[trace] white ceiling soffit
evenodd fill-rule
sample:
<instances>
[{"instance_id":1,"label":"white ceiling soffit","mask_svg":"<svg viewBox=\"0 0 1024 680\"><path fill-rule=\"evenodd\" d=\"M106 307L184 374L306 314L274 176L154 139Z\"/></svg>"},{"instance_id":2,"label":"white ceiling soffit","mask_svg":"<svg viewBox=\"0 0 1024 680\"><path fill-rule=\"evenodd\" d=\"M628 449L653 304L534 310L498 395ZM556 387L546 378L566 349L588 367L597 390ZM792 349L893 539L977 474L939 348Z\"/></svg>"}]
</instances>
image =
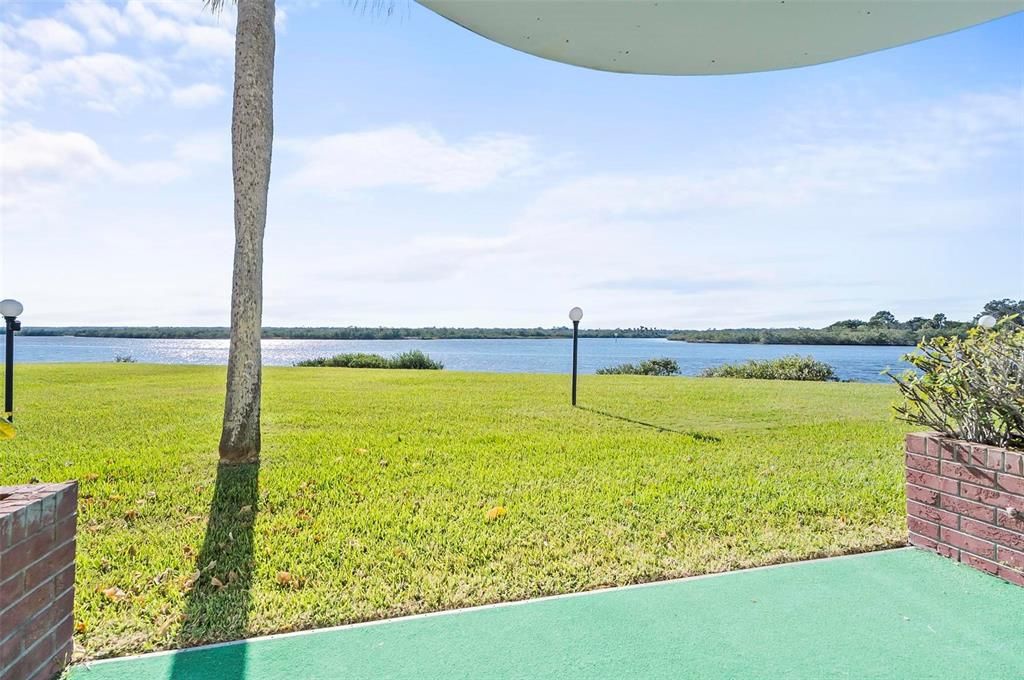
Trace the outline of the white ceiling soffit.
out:
<instances>
[{"instance_id":1,"label":"white ceiling soffit","mask_svg":"<svg viewBox=\"0 0 1024 680\"><path fill-rule=\"evenodd\" d=\"M517 50L564 63L612 72L684 75L728 74L784 69L822 63L876 51L954 31L1024 10L1023 0L465 0L418 0L422 5L476 33Z\"/></svg>"}]
</instances>

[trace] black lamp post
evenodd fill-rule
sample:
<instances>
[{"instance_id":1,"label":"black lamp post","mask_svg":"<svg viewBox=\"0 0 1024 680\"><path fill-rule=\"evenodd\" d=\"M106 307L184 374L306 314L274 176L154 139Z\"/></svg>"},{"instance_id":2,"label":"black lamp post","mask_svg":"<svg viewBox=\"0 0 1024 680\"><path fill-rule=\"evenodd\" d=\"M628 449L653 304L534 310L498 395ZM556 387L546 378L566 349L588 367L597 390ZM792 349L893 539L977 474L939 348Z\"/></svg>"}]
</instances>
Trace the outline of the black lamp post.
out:
<instances>
[{"instance_id":1,"label":"black lamp post","mask_svg":"<svg viewBox=\"0 0 1024 680\"><path fill-rule=\"evenodd\" d=\"M16 319L23 312L23 305L18 301L11 299L0 300L0 314L4 318L6 326L5 353L5 401L4 412L9 421L13 423L13 375L14 353L14 332L21 329L21 323Z\"/></svg>"},{"instance_id":2,"label":"black lamp post","mask_svg":"<svg viewBox=\"0 0 1024 680\"><path fill-rule=\"evenodd\" d=\"M573 324L573 339L572 362L572 377L571 400L572 405L575 406L577 400L576 396L577 392L577 367L578 345L578 335L579 323L583 315L583 310L579 307L573 307L569 313L569 317Z\"/></svg>"}]
</instances>

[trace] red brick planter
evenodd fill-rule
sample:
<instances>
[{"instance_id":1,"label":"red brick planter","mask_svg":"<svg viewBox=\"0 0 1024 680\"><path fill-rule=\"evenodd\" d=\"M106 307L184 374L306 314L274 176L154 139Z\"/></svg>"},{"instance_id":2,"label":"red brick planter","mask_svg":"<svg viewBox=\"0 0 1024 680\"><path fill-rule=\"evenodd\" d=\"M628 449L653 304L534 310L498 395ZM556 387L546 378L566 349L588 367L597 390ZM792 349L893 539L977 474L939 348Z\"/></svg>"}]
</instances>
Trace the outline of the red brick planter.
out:
<instances>
[{"instance_id":1,"label":"red brick planter","mask_svg":"<svg viewBox=\"0 0 1024 680\"><path fill-rule=\"evenodd\" d=\"M906 439L906 477L907 519L910 543L936 552L1024 587L1024 453L949 439L933 433L909 434Z\"/></svg>"},{"instance_id":2,"label":"red brick planter","mask_svg":"<svg viewBox=\"0 0 1024 680\"><path fill-rule=\"evenodd\" d=\"M57 674L70 659L72 652L77 486L77 482L0 487L0 680L45 680Z\"/></svg>"}]
</instances>

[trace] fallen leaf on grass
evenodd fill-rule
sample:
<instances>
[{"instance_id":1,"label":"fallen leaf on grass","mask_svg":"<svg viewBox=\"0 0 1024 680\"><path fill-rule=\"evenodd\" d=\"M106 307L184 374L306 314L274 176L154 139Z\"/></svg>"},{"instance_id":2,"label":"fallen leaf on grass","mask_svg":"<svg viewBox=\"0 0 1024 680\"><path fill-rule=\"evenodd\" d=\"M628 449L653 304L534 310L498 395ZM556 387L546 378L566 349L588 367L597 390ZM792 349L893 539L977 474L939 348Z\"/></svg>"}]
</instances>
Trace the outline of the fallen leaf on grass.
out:
<instances>
[{"instance_id":1,"label":"fallen leaf on grass","mask_svg":"<svg viewBox=\"0 0 1024 680\"><path fill-rule=\"evenodd\" d=\"M121 601L127 598L127 594L121 589L115 586L101 590L103 594L108 600L116 602Z\"/></svg>"},{"instance_id":2,"label":"fallen leaf on grass","mask_svg":"<svg viewBox=\"0 0 1024 680\"><path fill-rule=\"evenodd\" d=\"M171 568L167 568L152 578L152 583L155 585L161 585L166 578L173 570Z\"/></svg>"},{"instance_id":3,"label":"fallen leaf on grass","mask_svg":"<svg viewBox=\"0 0 1024 680\"><path fill-rule=\"evenodd\" d=\"M89 482L97 480L99 477L99 473L87 473L82 476L83 481L89 481Z\"/></svg>"},{"instance_id":4,"label":"fallen leaf on grass","mask_svg":"<svg viewBox=\"0 0 1024 680\"><path fill-rule=\"evenodd\" d=\"M292 575L288 572L282 570L277 572L276 579L278 584L283 586L287 586L291 583L293 579Z\"/></svg>"},{"instance_id":5,"label":"fallen leaf on grass","mask_svg":"<svg viewBox=\"0 0 1024 680\"><path fill-rule=\"evenodd\" d=\"M182 585L183 589L187 591L191 590L201 575L201 571L196 571L187 578L185 580Z\"/></svg>"},{"instance_id":6,"label":"fallen leaf on grass","mask_svg":"<svg viewBox=\"0 0 1024 680\"><path fill-rule=\"evenodd\" d=\"M167 631L173 623L174 621L173 617L168 617L163 620L158 626L156 631L158 637L162 637Z\"/></svg>"},{"instance_id":7,"label":"fallen leaf on grass","mask_svg":"<svg viewBox=\"0 0 1024 680\"><path fill-rule=\"evenodd\" d=\"M216 577L211 577L210 581L211 585L219 590L224 588L225 584L221 580Z\"/></svg>"},{"instance_id":8,"label":"fallen leaf on grass","mask_svg":"<svg viewBox=\"0 0 1024 680\"><path fill-rule=\"evenodd\" d=\"M495 521L503 516L508 512L504 506L494 506L486 512L486 519L489 521Z\"/></svg>"},{"instance_id":9,"label":"fallen leaf on grass","mask_svg":"<svg viewBox=\"0 0 1024 680\"><path fill-rule=\"evenodd\" d=\"M249 515L252 511L252 505L246 505L241 507L238 513L239 516Z\"/></svg>"},{"instance_id":10,"label":"fallen leaf on grass","mask_svg":"<svg viewBox=\"0 0 1024 680\"><path fill-rule=\"evenodd\" d=\"M87 630L87 625L83 622L80 621L75 624L75 631L78 633L85 633Z\"/></svg>"}]
</instances>

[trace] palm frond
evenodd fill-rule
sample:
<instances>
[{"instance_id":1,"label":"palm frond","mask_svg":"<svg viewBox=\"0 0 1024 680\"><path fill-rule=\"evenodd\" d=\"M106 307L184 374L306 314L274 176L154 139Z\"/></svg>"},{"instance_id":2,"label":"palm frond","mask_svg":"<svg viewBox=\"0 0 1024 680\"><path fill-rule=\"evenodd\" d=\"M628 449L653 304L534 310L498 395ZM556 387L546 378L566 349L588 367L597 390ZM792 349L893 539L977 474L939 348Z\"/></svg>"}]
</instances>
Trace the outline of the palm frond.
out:
<instances>
[{"instance_id":1,"label":"palm frond","mask_svg":"<svg viewBox=\"0 0 1024 680\"><path fill-rule=\"evenodd\" d=\"M203 0L205 6L211 13L218 14L222 10L226 0Z\"/></svg>"},{"instance_id":2,"label":"palm frond","mask_svg":"<svg viewBox=\"0 0 1024 680\"><path fill-rule=\"evenodd\" d=\"M391 17L394 13L396 4L394 0L348 0L348 3L353 10L363 14L369 14L375 16Z\"/></svg>"}]
</instances>

